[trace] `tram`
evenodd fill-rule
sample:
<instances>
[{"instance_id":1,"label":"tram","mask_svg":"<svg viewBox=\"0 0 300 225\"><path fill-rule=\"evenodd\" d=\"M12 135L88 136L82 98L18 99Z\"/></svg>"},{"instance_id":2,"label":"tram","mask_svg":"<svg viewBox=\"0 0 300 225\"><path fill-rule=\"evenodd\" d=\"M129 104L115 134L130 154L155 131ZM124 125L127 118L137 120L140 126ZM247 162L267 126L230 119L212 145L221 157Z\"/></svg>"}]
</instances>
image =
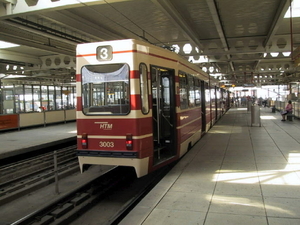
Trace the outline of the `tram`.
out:
<instances>
[{"instance_id":1,"label":"tram","mask_svg":"<svg viewBox=\"0 0 300 225\"><path fill-rule=\"evenodd\" d=\"M175 53L139 40L128 39L120 40L81 44L77 46L76 60L77 70L76 80L77 96L77 153L81 171L82 173L85 165L105 165L128 166L134 167L138 178L181 158L228 109L229 104L224 104L223 98L228 102L229 94L224 90L219 88L217 83L213 83L209 76L198 67Z\"/></svg>"}]
</instances>

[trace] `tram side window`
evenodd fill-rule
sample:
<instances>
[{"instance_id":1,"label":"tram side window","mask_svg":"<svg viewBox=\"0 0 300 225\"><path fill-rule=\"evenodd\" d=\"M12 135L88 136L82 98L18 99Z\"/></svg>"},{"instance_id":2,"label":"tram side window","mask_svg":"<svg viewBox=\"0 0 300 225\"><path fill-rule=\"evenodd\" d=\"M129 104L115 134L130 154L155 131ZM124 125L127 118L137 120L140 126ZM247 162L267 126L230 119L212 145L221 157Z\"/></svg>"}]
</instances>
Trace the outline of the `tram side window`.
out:
<instances>
[{"instance_id":1,"label":"tram side window","mask_svg":"<svg viewBox=\"0 0 300 225\"><path fill-rule=\"evenodd\" d=\"M141 109L144 114L147 114L149 111L149 100L148 81L147 75L148 73L147 66L144 64L140 64L139 68L140 76L140 88L141 94L140 92L141 100Z\"/></svg>"},{"instance_id":2,"label":"tram side window","mask_svg":"<svg viewBox=\"0 0 300 225\"><path fill-rule=\"evenodd\" d=\"M205 84L205 98L206 104L209 104L211 99L210 89L208 84L206 82Z\"/></svg>"},{"instance_id":3,"label":"tram side window","mask_svg":"<svg viewBox=\"0 0 300 225\"><path fill-rule=\"evenodd\" d=\"M188 79L189 95L189 107L194 107L195 105L195 94L194 85L195 87L194 82L194 77L190 75L188 75Z\"/></svg>"},{"instance_id":4,"label":"tram side window","mask_svg":"<svg viewBox=\"0 0 300 225\"><path fill-rule=\"evenodd\" d=\"M179 72L179 86L180 94L179 92L180 98L180 108L183 109L187 109L188 107L188 90L187 75L185 73L181 72Z\"/></svg>"},{"instance_id":5,"label":"tram side window","mask_svg":"<svg viewBox=\"0 0 300 225\"><path fill-rule=\"evenodd\" d=\"M195 104L196 106L200 106L201 104L201 81L199 79L195 78Z\"/></svg>"},{"instance_id":6,"label":"tram side window","mask_svg":"<svg viewBox=\"0 0 300 225\"><path fill-rule=\"evenodd\" d=\"M129 104L130 93L129 92L129 66L126 64L108 64L104 65L89 65L83 66L81 71L82 77L82 101L83 111L86 115L105 114L128 114L130 109Z\"/></svg>"}]
</instances>

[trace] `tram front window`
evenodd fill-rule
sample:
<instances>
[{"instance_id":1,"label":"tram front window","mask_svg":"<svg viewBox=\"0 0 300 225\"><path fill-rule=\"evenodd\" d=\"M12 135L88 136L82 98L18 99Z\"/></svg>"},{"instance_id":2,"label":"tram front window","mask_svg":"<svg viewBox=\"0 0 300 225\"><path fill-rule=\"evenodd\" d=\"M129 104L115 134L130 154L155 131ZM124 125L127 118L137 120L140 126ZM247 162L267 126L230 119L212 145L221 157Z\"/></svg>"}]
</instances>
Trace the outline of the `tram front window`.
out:
<instances>
[{"instance_id":1,"label":"tram front window","mask_svg":"<svg viewBox=\"0 0 300 225\"><path fill-rule=\"evenodd\" d=\"M128 114L130 109L129 104L129 99L130 95L129 90L129 66L126 64L110 64L108 65L89 65L83 66L81 71L82 77L82 101L83 113L87 115L108 114Z\"/></svg>"}]
</instances>

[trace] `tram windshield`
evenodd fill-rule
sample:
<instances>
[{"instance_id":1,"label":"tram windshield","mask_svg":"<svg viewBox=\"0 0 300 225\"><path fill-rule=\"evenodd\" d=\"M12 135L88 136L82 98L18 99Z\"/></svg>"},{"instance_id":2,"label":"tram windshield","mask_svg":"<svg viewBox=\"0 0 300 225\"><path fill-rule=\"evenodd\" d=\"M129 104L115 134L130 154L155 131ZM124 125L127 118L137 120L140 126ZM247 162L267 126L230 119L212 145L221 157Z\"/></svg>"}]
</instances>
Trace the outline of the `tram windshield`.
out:
<instances>
[{"instance_id":1,"label":"tram windshield","mask_svg":"<svg viewBox=\"0 0 300 225\"><path fill-rule=\"evenodd\" d=\"M126 114L130 111L129 102L129 66L126 64L111 64L107 65L89 65L83 66L81 70L82 80L82 103L83 113L87 115L104 114Z\"/></svg>"}]
</instances>

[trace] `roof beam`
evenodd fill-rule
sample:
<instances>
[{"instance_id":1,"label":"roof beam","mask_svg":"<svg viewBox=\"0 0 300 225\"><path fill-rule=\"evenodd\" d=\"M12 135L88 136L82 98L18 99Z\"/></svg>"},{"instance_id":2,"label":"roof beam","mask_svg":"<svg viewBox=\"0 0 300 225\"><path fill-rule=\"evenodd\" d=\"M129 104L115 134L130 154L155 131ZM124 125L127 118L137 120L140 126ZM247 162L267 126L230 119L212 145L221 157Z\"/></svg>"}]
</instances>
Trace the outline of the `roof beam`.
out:
<instances>
[{"instance_id":1,"label":"roof beam","mask_svg":"<svg viewBox=\"0 0 300 225\"><path fill-rule=\"evenodd\" d=\"M228 52L229 49L227 41L225 36L223 27L220 20L220 16L216 5L214 0L206 0L208 6L215 25L222 44L225 52ZM227 55L227 59L229 60L229 64L232 71L235 71L233 63L231 60L231 57L228 53Z\"/></svg>"},{"instance_id":2,"label":"roof beam","mask_svg":"<svg viewBox=\"0 0 300 225\"><path fill-rule=\"evenodd\" d=\"M284 16L290 5L290 0L282 0L278 2L280 3L279 4L277 10L273 19L271 20L273 21L269 29L268 35L267 36L263 44L263 45L265 48L269 45L276 33L280 25L280 24L284 18Z\"/></svg>"},{"instance_id":3,"label":"roof beam","mask_svg":"<svg viewBox=\"0 0 300 225\"><path fill-rule=\"evenodd\" d=\"M3 21L0 23L4 24L8 24L7 25L15 27L19 29L27 31L38 35L53 39L57 40L63 43L70 44L76 46L77 44L77 42L69 40L65 38L53 35L33 28L25 26L26 25L19 24L12 21Z\"/></svg>"},{"instance_id":4,"label":"roof beam","mask_svg":"<svg viewBox=\"0 0 300 225\"><path fill-rule=\"evenodd\" d=\"M27 0L16 0L18 1L10 0L0 0L2 2L6 3L5 7L4 5L3 7L1 3L0 12L0 18L7 18L12 16L14 17L30 13L33 13L37 11L41 12L44 11L49 11L65 9L99 4L106 4L106 0L64 0L56 1L52 2L51 0L38 0L36 4L32 5L28 5L26 1ZM116 0L119 1L121 0Z\"/></svg>"},{"instance_id":5,"label":"roof beam","mask_svg":"<svg viewBox=\"0 0 300 225\"><path fill-rule=\"evenodd\" d=\"M206 0L208 6L212 17L215 25L222 44L225 51L228 51L229 49L227 41L224 34L224 30L220 20L220 16L215 3L214 0Z\"/></svg>"},{"instance_id":6,"label":"roof beam","mask_svg":"<svg viewBox=\"0 0 300 225\"><path fill-rule=\"evenodd\" d=\"M73 48L66 49L62 47L58 46L44 45L46 44L35 42L33 42L35 41L24 38L16 37L15 35L4 33L0 31L0 39L6 41L21 45L22 45L35 48L40 49L47 51L52 52L55 54L62 54L70 56L75 56L76 52L76 45L70 47L72 47Z\"/></svg>"},{"instance_id":7,"label":"roof beam","mask_svg":"<svg viewBox=\"0 0 300 225\"><path fill-rule=\"evenodd\" d=\"M0 0L0 3L10 3L8 4L12 3L10 4L16 4L17 2L17 0Z\"/></svg>"},{"instance_id":8,"label":"roof beam","mask_svg":"<svg viewBox=\"0 0 300 225\"><path fill-rule=\"evenodd\" d=\"M76 30L80 33L85 33L87 36L92 38L98 41L104 40L119 39L123 39L124 37L110 30L108 30L77 15L68 11L64 11L63 13L58 11L52 11L54 12L42 14L42 17L55 22L55 23L60 24L64 26L68 25L66 26L72 27L72 30ZM58 21L63 21L63 23L62 23Z\"/></svg>"},{"instance_id":9,"label":"roof beam","mask_svg":"<svg viewBox=\"0 0 300 225\"><path fill-rule=\"evenodd\" d=\"M28 54L24 54L18 53L12 51L4 50L0 50L0 59L4 59L6 60L22 62L34 64L41 64L42 62L40 58L32 56Z\"/></svg>"},{"instance_id":10,"label":"roof beam","mask_svg":"<svg viewBox=\"0 0 300 225\"><path fill-rule=\"evenodd\" d=\"M161 0L150 0L159 7L169 18L174 24L176 26L189 38L192 43L202 49L202 45L197 35L194 31L190 24L187 23L180 12L175 8L173 4L171 4L169 0L159 1Z\"/></svg>"}]
</instances>

